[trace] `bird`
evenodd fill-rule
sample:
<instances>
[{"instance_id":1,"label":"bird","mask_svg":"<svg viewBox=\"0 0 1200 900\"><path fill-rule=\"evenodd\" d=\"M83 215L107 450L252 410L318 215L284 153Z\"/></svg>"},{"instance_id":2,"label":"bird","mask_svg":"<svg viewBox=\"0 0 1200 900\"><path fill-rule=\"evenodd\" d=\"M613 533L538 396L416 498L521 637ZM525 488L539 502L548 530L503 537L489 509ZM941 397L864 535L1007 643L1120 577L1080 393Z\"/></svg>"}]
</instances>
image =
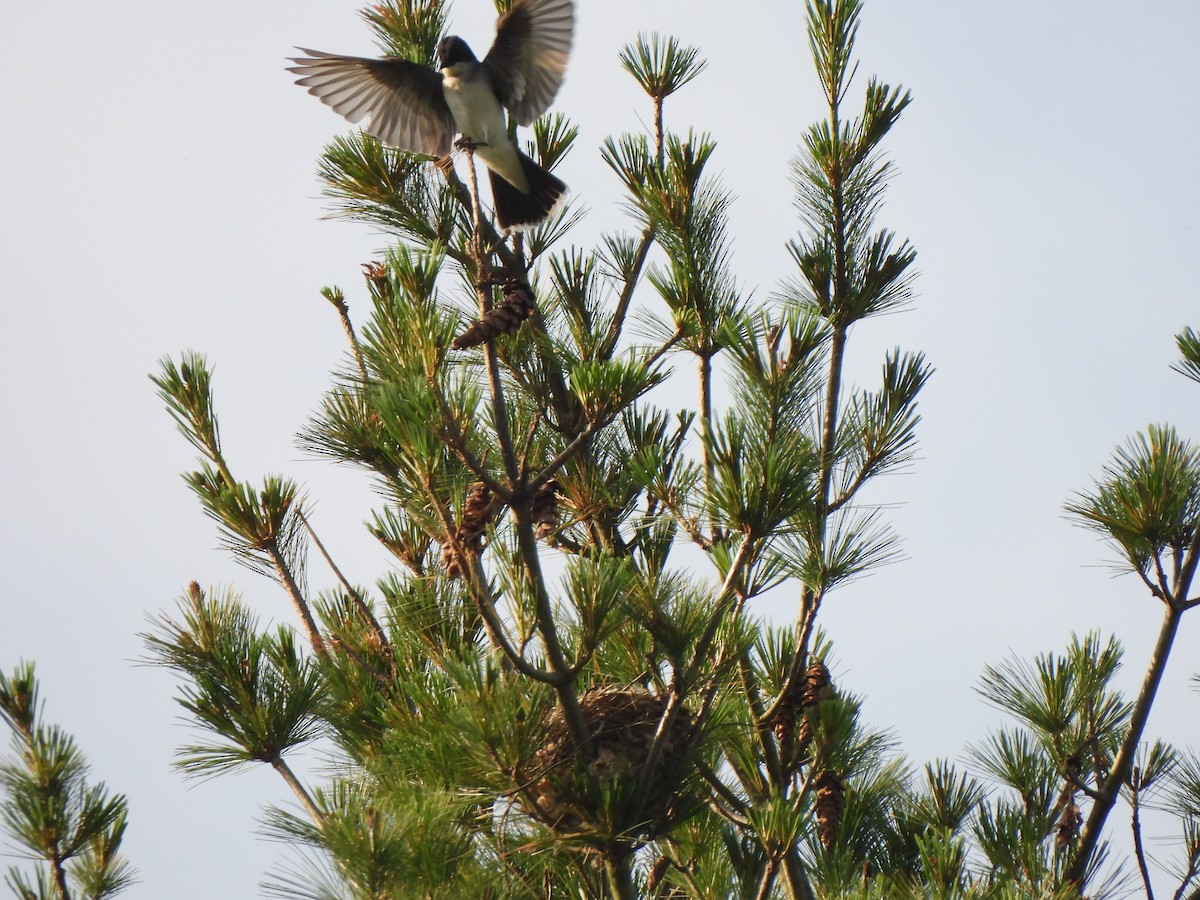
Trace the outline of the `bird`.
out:
<instances>
[{"instance_id":1,"label":"bird","mask_svg":"<svg viewBox=\"0 0 1200 900\"><path fill-rule=\"evenodd\" d=\"M531 228L552 215L568 189L564 182L518 149L509 134L505 108L521 126L528 126L548 109L562 84L572 44L574 28L574 0L514 0L508 12L498 19L493 44L481 62L461 36L443 36L437 50L439 71L397 56L377 59L336 55L297 47L305 56L290 59L295 65L287 70L300 76L296 82L353 124L369 118L364 130L387 145L420 154L446 157L454 146L469 147L488 169L497 224L506 232Z\"/></svg>"}]
</instances>

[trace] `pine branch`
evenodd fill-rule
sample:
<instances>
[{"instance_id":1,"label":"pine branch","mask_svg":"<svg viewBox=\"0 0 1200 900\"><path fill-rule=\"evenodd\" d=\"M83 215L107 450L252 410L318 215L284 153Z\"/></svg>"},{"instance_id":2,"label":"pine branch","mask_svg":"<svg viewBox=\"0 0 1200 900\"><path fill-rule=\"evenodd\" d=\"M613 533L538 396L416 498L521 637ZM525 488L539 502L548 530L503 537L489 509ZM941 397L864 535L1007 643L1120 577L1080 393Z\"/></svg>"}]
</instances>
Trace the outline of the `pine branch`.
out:
<instances>
[{"instance_id":1,"label":"pine branch","mask_svg":"<svg viewBox=\"0 0 1200 900\"><path fill-rule=\"evenodd\" d=\"M297 582L293 571L281 551L277 541L271 539L261 548L270 560L279 582L287 594L301 622L310 644L317 656L326 656L327 648L304 595Z\"/></svg>"},{"instance_id":2,"label":"pine branch","mask_svg":"<svg viewBox=\"0 0 1200 900\"><path fill-rule=\"evenodd\" d=\"M702 469L704 473L705 496L711 496L715 473L715 465L710 450L713 438L712 405L712 357L708 355L701 355L699 365L699 424L701 441ZM725 534L718 522L716 509L710 510L709 531L713 542L720 542Z\"/></svg>"},{"instance_id":3,"label":"pine branch","mask_svg":"<svg viewBox=\"0 0 1200 900\"><path fill-rule=\"evenodd\" d=\"M755 895L755 900L769 900L779 867L778 860L773 857L768 859L768 862L761 879L758 890Z\"/></svg>"},{"instance_id":4,"label":"pine branch","mask_svg":"<svg viewBox=\"0 0 1200 900\"><path fill-rule=\"evenodd\" d=\"M369 379L364 363L359 343L355 334L344 295L339 288L322 288L321 295L332 304L337 312L345 333L363 384L367 383Z\"/></svg>"},{"instance_id":5,"label":"pine branch","mask_svg":"<svg viewBox=\"0 0 1200 900\"><path fill-rule=\"evenodd\" d=\"M632 270L627 274L605 337L597 356L602 359L610 359L615 351L628 313L634 292L639 282L649 251L654 239L653 229L647 227L643 231L633 258ZM658 143L661 166L662 146L660 134Z\"/></svg>"},{"instance_id":6,"label":"pine branch","mask_svg":"<svg viewBox=\"0 0 1200 900\"><path fill-rule=\"evenodd\" d=\"M515 648L508 636L497 608L486 576L476 555L467 551L458 538L458 530L450 519L446 504L439 497L431 482L427 478L423 485L432 508L437 511L442 529L442 543L452 547L458 558L465 561L468 589L484 624L485 631L492 646L498 648L520 673L542 683L553 684L556 678L555 673L547 672L529 664L519 650Z\"/></svg>"},{"instance_id":7,"label":"pine branch","mask_svg":"<svg viewBox=\"0 0 1200 900\"><path fill-rule=\"evenodd\" d=\"M507 477L511 486L516 487L520 474L510 431L502 381L500 377L499 364L492 339L484 343L485 367L491 399L493 422ZM467 146L466 153L469 176L469 192L472 204L474 228L471 243L477 277L476 289L478 296L481 318L487 315L491 308L491 290L487 263L482 244L483 224L473 149Z\"/></svg>"},{"instance_id":8,"label":"pine branch","mask_svg":"<svg viewBox=\"0 0 1200 900\"><path fill-rule=\"evenodd\" d=\"M1132 710L1127 731L1108 776L1099 788L1072 859L1063 876L1063 883L1083 887L1086 874L1100 841L1106 821L1118 798L1122 787L1130 777L1136 752L1141 739L1179 627L1182 611L1172 606L1167 608L1140 692Z\"/></svg>"},{"instance_id":9,"label":"pine branch","mask_svg":"<svg viewBox=\"0 0 1200 900\"><path fill-rule=\"evenodd\" d=\"M473 190L463 183L455 171L451 157L447 156L438 160L436 164L453 190L458 204L472 216L477 239L486 241L489 252L494 252L499 256L505 268L511 272L524 272L524 267L520 258L506 243L501 235L487 222L482 220L476 200L478 193L477 183ZM464 265L477 261L472 255L455 255L456 260ZM468 153L468 161L474 178L473 154Z\"/></svg>"},{"instance_id":10,"label":"pine branch","mask_svg":"<svg viewBox=\"0 0 1200 900\"><path fill-rule=\"evenodd\" d=\"M492 403L493 423L509 483L513 491L512 508L520 551L528 580L535 590L537 627L545 648L554 687L576 745L586 753L591 749L591 736L572 683L576 673L566 661L538 556L536 539L528 511L529 486L520 484L521 470L513 443L494 341L490 339L484 343L485 366ZM477 286L481 315L485 317L491 307L490 284L485 280L486 262L481 242L482 219L473 149L468 144L466 151L474 227L471 244L478 277Z\"/></svg>"},{"instance_id":11,"label":"pine branch","mask_svg":"<svg viewBox=\"0 0 1200 900\"><path fill-rule=\"evenodd\" d=\"M1146 893L1147 900L1155 900L1147 864L1143 842L1140 815L1140 792L1137 786L1138 781L1136 769L1134 775L1134 786L1131 792L1131 804L1132 810L1131 821L1132 833L1136 859Z\"/></svg>"},{"instance_id":12,"label":"pine branch","mask_svg":"<svg viewBox=\"0 0 1200 900\"><path fill-rule=\"evenodd\" d=\"M511 502L512 492L508 486L496 480L483 464L470 450L465 436L454 417L445 396L432 378L427 378L427 384L431 395L437 404L441 416L444 442L472 474L505 502Z\"/></svg>"},{"instance_id":13,"label":"pine branch","mask_svg":"<svg viewBox=\"0 0 1200 900\"><path fill-rule=\"evenodd\" d=\"M596 423L589 423L584 429L574 436L568 444L535 474L527 480L527 487L532 490L540 488L553 478L567 463L583 449L592 435L597 431Z\"/></svg>"},{"instance_id":14,"label":"pine branch","mask_svg":"<svg viewBox=\"0 0 1200 900\"><path fill-rule=\"evenodd\" d=\"M366 603L359 591L350 584L329 554L305 515L298 509L296 515L330 568L351 599L360 618L368 628L381 651L390 655L391 646L382 627Z\"/></svg>"},{"instance_id":15,"label":"pine branch","mask_svg":"<svg viewBox=\"0 0 1200 900\"><path fill-rule=\"evenodd\" d=\"M281 756L277 755L270 762L271 766L277 771L296 796L309 815L318 826L324 824L325 818L319 807L315 804L310 795L303 785L288 766Z\"/></svg>"},{"instance_id":16,"label":"pine branch","mask_svg":"<svg viewBox=\"0 0 1200 900\"><path fill-rule=\"evenodd\" d=\"M55 886L60 900L72 900L67 881L64 861L59 854L57 846L51 851L48 861L50 864Z\"/></svg>"},{"instance_id":17,"label":"pine branch","mask_svg":"<svg viewBox=\"0 0 1200 900\"><path fill-rule=\"evenodd\" d=\"M605 854L605 866L609 886L615 900L638 900L638 895L632 877L631 864L632 858L629 853L611 850Z\"/></svg>"},{"instance_id":18,"label":"pine branch","mask_svg":"<svg viewBox=\"0 0 1200 900\"><path fill-rule=\"evenodd\" d=\"M793 900L816 900L815 896L802 861L798 846L791 846L784 858L785 874L790 895Z\"/></svg>"},{"instance_id":19,"label":"pine branch","mask_svg":"<svg viewBox=\"0 0 1200 900\"><path fill-rule=\"evenodd\" d=\"M674 733L675 725L682 712L684 701L697 679L702 667L708 663L709 649L721 625L725 623L731 600L735 605L734 617L741 611L739 586L744 576L744 570L753 556L755 541L744 537L735 556L730 563L729 570L716 596L709 620L693 651L693 661L684 674L677 671L672 676L669 696L653 739L648 749L643 763L635 796L642 798L643 805L649 795L650 781L657 776L657 768L668 741ZM701 711L696 717L696 728L702 727L720 680L715 677L705 696ZM723 664L726 647L723 646L711 667L718 672ZM640 805L636 813L642 813Z\"/></svg>"}]
</instances>

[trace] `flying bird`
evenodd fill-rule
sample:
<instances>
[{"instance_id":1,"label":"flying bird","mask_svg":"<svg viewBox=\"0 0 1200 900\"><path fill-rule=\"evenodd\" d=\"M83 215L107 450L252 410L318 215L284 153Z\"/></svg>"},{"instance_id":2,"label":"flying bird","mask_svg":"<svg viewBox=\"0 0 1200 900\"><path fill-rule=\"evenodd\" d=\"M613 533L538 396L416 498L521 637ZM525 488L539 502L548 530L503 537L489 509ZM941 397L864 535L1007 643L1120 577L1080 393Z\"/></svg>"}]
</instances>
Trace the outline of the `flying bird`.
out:
<instances>
[{"instance_id":1,"label":"flying bird","mask_svg":"<svg viewBox=\"0 0 1200 900\"><path fill-rule=\"evenodd\" d=\"M439 72L398 56L376 59L342 56L298 48L308 56L292 59L298 83L353 124L369 118L364 130L388 145L413 152L443 157L450 153L457 133L488 168L497 221L504 230L528 228L548 218L568 188L562 181L518 149L510 138L504 109L508 110L520 125L528 126L549 107L562 82L572 42L574 26L574 0L514 0L508 13L498 19L495 41L481 63L462 37L445 36L438 45Z\"/></svg>"}]
</instances>

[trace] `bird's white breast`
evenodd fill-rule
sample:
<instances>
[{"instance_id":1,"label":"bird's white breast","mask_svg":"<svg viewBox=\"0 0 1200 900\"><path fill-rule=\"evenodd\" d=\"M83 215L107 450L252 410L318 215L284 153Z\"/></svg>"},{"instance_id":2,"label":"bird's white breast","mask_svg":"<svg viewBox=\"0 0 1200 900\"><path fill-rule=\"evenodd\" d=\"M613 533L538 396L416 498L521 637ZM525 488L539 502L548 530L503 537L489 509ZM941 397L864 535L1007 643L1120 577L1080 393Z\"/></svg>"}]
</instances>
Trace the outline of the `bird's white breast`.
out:
<instances>
[{"instance_id":1,"label":"bird's white breast","mask_svg":"<svg viewBox=\"0 0 1200 900\"><path fill-rule=\"evenodd\" d=\"M475 77L459 77L459 72L465 65L455 65L442 70L444 95L461 135L478 143L495 144L508 142L507 127L503 109L482 73Z\"/></svg>"},{"instance_id":2,"label":"bird's white breast","mask_svg":"<svg viewBox=\"0 0 1200 900\"><path fill-rule=\"evenodd\" d=\"M476 64L466 63L442 68L444 95L460 134L479 145L474 152L487 166L520 190L528 192L529 187L516 148L509 137L505 112L488 81Z\"/></svg>"}]
</instances>

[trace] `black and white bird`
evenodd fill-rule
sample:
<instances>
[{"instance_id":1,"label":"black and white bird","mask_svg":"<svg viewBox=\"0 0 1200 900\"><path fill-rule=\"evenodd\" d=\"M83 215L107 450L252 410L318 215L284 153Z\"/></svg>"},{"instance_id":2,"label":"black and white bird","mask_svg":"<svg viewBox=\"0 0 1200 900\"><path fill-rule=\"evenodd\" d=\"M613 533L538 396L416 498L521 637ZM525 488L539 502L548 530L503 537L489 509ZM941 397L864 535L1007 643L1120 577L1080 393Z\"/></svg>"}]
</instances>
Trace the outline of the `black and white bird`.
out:
<instances>
[{"instance_id":1,"label":"black and white bird","mask_svg":"<svg viewBox=\"0 0 1200 900\"><path fill-rule=\"evenodd\" d=\"M562 181L519 150L510 138L504 109L525 127L547 110L562 83L571 47L574 27L574 0L514 0L509 12L498 20L495 41L481 63L464 40L456 36L443 37L438 48L440 72L399 57L372 59L336 55L300 48L308 56L294 59L298 83L353 124L369 118L363 129L389 146L440 157L448 155L458 133L488 168L497 222L503 230L533 227L551 214L568 188Z\"/></svg>"}]
</instances>

